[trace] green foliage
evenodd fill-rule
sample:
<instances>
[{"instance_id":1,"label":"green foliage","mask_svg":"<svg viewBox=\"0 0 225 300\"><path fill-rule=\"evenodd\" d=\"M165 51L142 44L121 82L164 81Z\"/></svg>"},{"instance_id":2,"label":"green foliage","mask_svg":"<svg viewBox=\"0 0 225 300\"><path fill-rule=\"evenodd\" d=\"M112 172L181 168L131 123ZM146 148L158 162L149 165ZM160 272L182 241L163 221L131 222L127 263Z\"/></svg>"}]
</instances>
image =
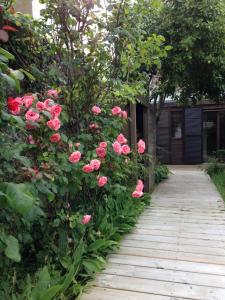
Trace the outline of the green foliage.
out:
<instances>
[{"instance_id":1,"label":"green foliage","mask_svg":"<svg viewBox=\"0 0 225 300\"><path fill-rule=\"evenodd\" d=\"M225 4L224 0L211 0L213 1L203 0L196 1L190 0L186 1L174 0L164 1L164 8L158 19L156 17L154 27L149 28L150 32L154 28L164 36L166 40L172 48L167 57L163 61L160 73L161 77L161 85L160 89L164 90L167 95L175 96L178 101L185 102L190 100L195 103L202 99L208 99L216 101L224 100L225 84L224 85L225 71L225 57L224 53L225 39Z\"/></svg>"},{"instance_id":2,"label":"green foliage","mask_svg":"<svg viewBox=\"0 0 225 300\"><path fill-rule=\"evenodd\" d=\"M155 170L155 183L157 184L168 178L169 174L169 168L165 165L164 165L158 164L160 165L156 165Z\"/></svg>"}]
</instances>

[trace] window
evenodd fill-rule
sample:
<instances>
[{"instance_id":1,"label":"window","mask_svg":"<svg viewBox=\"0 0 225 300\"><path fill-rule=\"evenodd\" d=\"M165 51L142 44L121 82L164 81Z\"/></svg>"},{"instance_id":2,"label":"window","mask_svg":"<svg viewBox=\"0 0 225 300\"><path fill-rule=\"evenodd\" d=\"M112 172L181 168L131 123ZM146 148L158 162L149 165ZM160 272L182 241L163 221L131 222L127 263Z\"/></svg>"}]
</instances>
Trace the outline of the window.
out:
<instances>
[{"instance_id":1,"label":"window","mask_svg":"<svg viewBox=\"0 0 225 300\"><path fill-rule=\"evenodd\" d=\"M181 139L182 137L182 123L183 115L181 111L177 112L172 112L172 138L177 139Z\"/></svg>"}]
</instances>

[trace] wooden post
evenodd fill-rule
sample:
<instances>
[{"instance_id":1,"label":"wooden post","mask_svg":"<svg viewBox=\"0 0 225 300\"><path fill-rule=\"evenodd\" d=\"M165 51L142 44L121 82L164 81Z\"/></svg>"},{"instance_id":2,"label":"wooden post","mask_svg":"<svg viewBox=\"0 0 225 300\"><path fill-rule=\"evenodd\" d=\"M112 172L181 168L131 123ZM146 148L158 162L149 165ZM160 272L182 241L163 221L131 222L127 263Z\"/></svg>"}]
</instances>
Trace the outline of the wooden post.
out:
<instances>
[{"instance_id":1,"label":"wooden post","mask_svg":"<svg viewBox=\"0 0 225 300\"><path fill-rule=\"evenodd\" d=\"M151 162L147 162L146 165L148 172L145 179L145 190L146 192L150 192L154 186L155 184L155 176L154 172L156 159L156 119L154 114L151 110L149 106L144 108L143 115L143 117L144 139L146 143L146 148L147 153L151 155Z\"/></svg>"},{"instance_id":2,"label":"wooden post","mask_svg":"<svg viewBox=\"0 0 225 300\"><path fill-rule=\"evenodd\" d=\"M130 137L131 145L133 148L136 147L137 139L137 129L136 112L136 104L130 104L130 120L131 118L130 123Z\"/></svg>"}]
</instances>

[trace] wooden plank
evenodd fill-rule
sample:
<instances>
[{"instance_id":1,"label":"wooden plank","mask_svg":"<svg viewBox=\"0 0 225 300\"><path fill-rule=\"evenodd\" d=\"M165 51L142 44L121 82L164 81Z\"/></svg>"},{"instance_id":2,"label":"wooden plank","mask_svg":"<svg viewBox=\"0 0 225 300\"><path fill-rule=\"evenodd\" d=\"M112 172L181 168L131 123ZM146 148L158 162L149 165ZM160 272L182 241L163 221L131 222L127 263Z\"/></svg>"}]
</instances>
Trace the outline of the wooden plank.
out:
<instances>
[{"instance_id":1,"label":"wooden plank","mask_svg":"<svg viewBox=\"0 0 225 300\"><path fill-rule=\"evenodd\" d=\"M134 234L128 234L124 239L124 241L128 240L132 240L136 241L137 244L141 241L155 242L162 243L178 244L182 245L199 246L214 248L221 248L225 249L225 242L223 241L217 241L216 244L214 240L208 240L188 239L177 236L179 235L170 236L148 235L144 235L138 234L140 235Z\"/></svg>"},{"instance_id":2,"label":"wooden plank","mask_svg":"<svg viewBox=\"0 0 225 300\"><path fill-rule=\"evenodd\" d=\"M82 299L83 300L138 300L181 300L184 298L170 297L159 295L142 293L138 292L133 292L124 290L114 289L96 287L94 289L90 289L90 291L83 294Z\"/></svg>"},{"instance_id":3,"label":"wooden plank","mask_svg":"<svg viewBox=\"0 0 225 300\"><path fill-rule=\"evenodd\" d=\"M225 247L221 248L216 247L215 242L212 243L212 247L207 246L191 245L186 245L178 243L164 243L158 242L134 240L127 239L122 242L122 246L125 247L139 248L157 250L163 250L176 252L195 253L210 255L224 256L225 258Z\"/></svg>"},{"instance_id":4,"label":"wooden plank","mask_svg":"<svg viewBox=\"0 0 225 300\"><path fill-rule=\"evenodd\" d=\"M114 254L109 257L109 263L113 263L137 266L142 266L161 269L178 270L188 272L205 274L209 274L225 276L225 265L220 265L209 263L202 263L196 262L184 261L173 259L158 258L150 257L134 256L130 255Z\"/></svg>"},{"instance_id":5,"label":"wooden plank","mask_svg":"<svg viewBox=\"0 0 225 300\"><path fill-rule=\"evenodd\" d=\"M136 278L122 276L103 274L97 278L96 283L97 287L108 288L119 289L152 294L168 296L185 298L199 300L213 300L211 299L220 300L225 299L225 289L220 288L206 287L199 286L195 285L189 285L178 283L174 283L162 281L153 280Z\"/></svg>"},{"instance_id":6,"label":"wooden plank","mask_svg":"<svg viewBox=\"0 0 225 300\"><path fill-rule=\"evenodd\" d=\"M135 256L135 255L139 256L148 257L159 258L170 259L174 259L178 260L195 262L212 264L225 265L225 257L221 256L201 254L195 253L196 254L191 253L179 252L175 252L163 250L141 249L143 248L133 248L125 247L121 246L120 251L119 253L125 255L130 255Z\"/></svg>"},{"instance_id":7,"label":"wooden plank","mask_svg":"<svg viewBox=\"0 0 225 300\"><path fill-rule=\"evenodd\" d=\"M139 278L157 280L180 283L198 285L212 287L218 287L225 288L225 277L223 276L196 273L180 271L176 270L171 270L152 268L136 266L116 264L111 263L106 267L108 268L102 272L105 274L118 275L123 276Z\"/></svg>"},{"instance_id":8,"label":"wooden plank","mask_svg":"<svg viewBox=\"0 0 225 300\"><path fill-rule=\"evenodd\" d=\"M194 244L197 244L196 241L200 240L207 240L220 242L224 242L225 240L225 236L217 235L213 234L215 235L208 234L194 233L183 232L179 232L178 238L184 238L185 240L185 244L190 244L189 238L194 240ZM160 232L156 230L146 229L134 229L132 232L133 234L138 235L149 235L161 237L161 236L168 237L174 237L174 232L172 231L164 231ZM214 244L217 245L217 243Z\"/></svg>"}]
</instances>

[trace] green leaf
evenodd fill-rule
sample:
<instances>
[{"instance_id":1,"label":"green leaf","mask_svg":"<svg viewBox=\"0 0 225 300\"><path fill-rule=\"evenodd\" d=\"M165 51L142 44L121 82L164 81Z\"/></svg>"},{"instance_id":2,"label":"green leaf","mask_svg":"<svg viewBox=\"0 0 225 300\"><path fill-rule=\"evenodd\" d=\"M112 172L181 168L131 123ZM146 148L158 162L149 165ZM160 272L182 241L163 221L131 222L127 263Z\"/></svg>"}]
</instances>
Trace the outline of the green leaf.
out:
<instances>
[{"instance_id":1,"label":"green leaf","mask_svg":"<svg viewBox=\"0 0 225 300\"><path fill-rule=\"evenodd\" d=\"M15 59L14 55L11 54L11 53L0 47L0 54L1 54L7 58L12 60Z\"/></svg>"},{"instance_id":2,"label":"green leaf","mask_svg":"<svg viewBox=\"0 0 225 300\"><path fill-rule=\"evenodd\" d=\"M21 214L24 214L28 212L33 206L35 202L35 198L30 191L27 185L25 184L24 184L7 183L6 193L7 201L8 204L12 209Z\"/></svg>"},{"instance_id":3,"label":"green leaf","mask_svg":"<svg viewBox=\"0 0 225 300\"><path fill-rule=\"evenodd\" d=\"M35 81L36 79L31 73L21 68L18 70L20 71L26 75L31 81Z\"/></svg>"},{"instance_id":4,"label":"green leaf","mask_svg":"<svg viewBox=\"0 0 225 300\"><path fill-rule=\"evenodd\" d=\"M21 260L21 258L19 250L19 244L17 239L11 235L8 235L6 239L6 247L4 251L6 256L12 260L18 262L22 261Z\"/></svg>"},{"instance_id":5,"label":"green leaf","mask_svg":"<svg viewBox=\"0 0 225 300\"><path fill-rule=\"evenodd\" d=\"M109 240L109 241L102 239L101 239L94 241L88 248L88 250L91 252L95 252L99 250L104 250L102 249L109 248L110 246L114 246L118 244L114 241Z\"/></svg>"},{"instance_id":6,"label":"green leaf","mask_svg":"<svg viewBox=\"0 0 225 300\"><path fill-rule=\"evenodd\" d=\"M39 300L49 300L53 299L60 290L62 286L60 285L55 285L50 288L40 296Z\"/></svg>"}]
</instances>

